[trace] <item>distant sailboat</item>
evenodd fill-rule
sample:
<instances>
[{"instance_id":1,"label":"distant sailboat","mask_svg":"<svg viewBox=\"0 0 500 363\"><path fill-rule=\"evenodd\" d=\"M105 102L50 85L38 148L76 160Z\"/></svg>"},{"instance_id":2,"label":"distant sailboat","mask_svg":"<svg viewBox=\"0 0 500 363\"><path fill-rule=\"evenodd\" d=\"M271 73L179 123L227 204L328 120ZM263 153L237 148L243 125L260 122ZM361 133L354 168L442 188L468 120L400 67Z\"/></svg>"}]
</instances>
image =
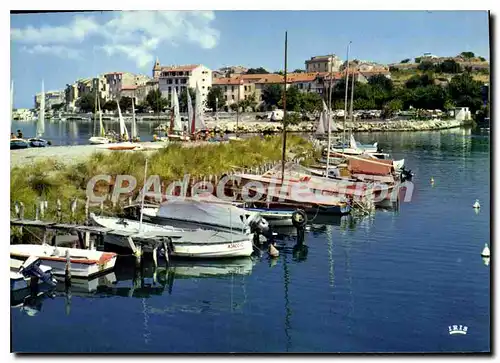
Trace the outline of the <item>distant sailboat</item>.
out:
<instances>
[{"instance_id":1,"label":"distant sailboat","mask_svg":"<svg viewBox=\"0 0 500 363\"><path fill-rule=\"evenodd\" d=\"M136 119L135 110L135 102L133 97L132 100L132 118L131 135L132 141L138 141L139 139L137 129Z\"/></svg>"},{"instance_id":2,"label":"distant sailboat","mask_svg":"<svg viewBox=\"0 0 500 363\"><path fill-rule=\"evenodd\" d=\"M173 88L171 103L171 118L170 127L168 135L169 140L180 140L184 141L189 140L189 137L182 135L182 123L180 115L179 106L179 102L177 92L175 88Z\"/></svg>"},{"instance_id":3,"label":"distant sailboat","mask_svg":"<svg viewBox=\"0 0 500 363\"><path fill-rule=\"evenodd\" d=\"M28 139L30 146L35 147L45 147L51 144L42 138L44 134L45 130L45 100L44 83L42 79L42 90L40 98L40 110L36 130L36 137Z\"/></svg>"},{"instance_id":4,"label":"distant sailboat","mask_svg":"<svg viewBox=\"0 0 500 363\"><path fill-rule=\"evenodd\" d=\"M191 135L192 134L193 136L196 132L195 123L195 115L193 111L193 109L192 100L190 94L188 86L186 89L187 95L187 103L188 119L188 123Z\"/></svg>"},{"instance_id":5,"label":"distant sailboat","mask_svg":"<svg viewBox=\"0 0 500 363\"><path fill-rule=\"evenodd\" d=\"M206 129L206 126L204 120L204 112L203 108L201 90L198 83L197 82L196 89L195 109L194 116L194 127L195 131L200 131Z\"/></svg>"},{"instance_id":6,"label":"distant sailboat","mask_svg":"<svg viewBox=\"0 0 500 363\"><path fill-rule=\"evenodd\" d=\"M17 137L11 137L10 145L10 149L12 150L17 149L24 149L29 147L29 145L28 141ZM11 85L11 90L10 94L11 100L11 122L12 124L13 114L13 103L14 87L14 83L12 80Z\"/></svg>"},{"instance_id":7,"label":"distant sailboat","mask_svg":"<svg viewBox=\"0 0 500 363\"><path fill-rule=\"evenodd\" d=\"M111 140L107 137L106 137L104 125L102 119L102 113L100 105L100 101L99 96L98 98L96 93L96 106L97 112L99 116L99 135L95 135L90 138L89 141L90 144L107 144L111 142ZM95 124L96 120L94 115L94 130L95 128Z\"/></svg>"},{"instance_id":8,"label":"distant sailboat","mask_svg":"<svg viewBox=\"0 0 500 363\"><path fill-rule=\"evenodd\" d=\"M117 101L117 107L119 118L119 128L120 132L119 137L124 141L125 141L129 140L129 136L128 131L126 127L124 119L121 112L120 106L118 100Z\"/></svg>"},{"instance_id":9,"label":"distant sailboat","mask_svg":"<svg viewBox=\"0 0 500 363\"><path fill-rule=\"evenodd\" d=\"M325 136L326 132L326 130L328 127L328 118L327 120L328 114L328 109L323 99L323 109L320 115L316 129L315 134L317 137L321 137Z\"/></svg>"}]
</instances>

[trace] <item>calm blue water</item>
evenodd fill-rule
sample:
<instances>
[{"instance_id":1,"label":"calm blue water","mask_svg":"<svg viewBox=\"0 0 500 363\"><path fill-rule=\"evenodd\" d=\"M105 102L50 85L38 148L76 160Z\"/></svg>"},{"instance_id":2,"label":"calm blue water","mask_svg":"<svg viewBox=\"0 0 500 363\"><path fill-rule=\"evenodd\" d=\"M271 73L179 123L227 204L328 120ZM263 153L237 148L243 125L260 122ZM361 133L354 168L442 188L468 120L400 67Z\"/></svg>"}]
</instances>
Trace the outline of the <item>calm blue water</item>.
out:
<instances>
[{"instance_id":1,"label":"calm blue water","mask_svg":"<svg viewBox=\"0 0 500 363\"><path fill-rule=\"evenodd\" d=\"M452 130L443 132L359 134L361 142L377 141L396 158L405 158L407 166L416 173L412 202L402 203L398 212L377 212L374 217L362 220L340 219L327 226L315 224L305 237L308 253L300 259L293 255L294 238L280 243L283 247L278 260L270 261L265 254L250 260L214 264L177 262L167 271L157 271L157 282L153 282L151 268L146 268L141 277L136 273L134 290L134 271L128 258L121 259L114 277L115 283L109 282L89 294L89 287L73 287L69 299L62 289L54 298L39 298L39 313L31 316L17 307L11 307L12 349L17 352L464 352L490 351L490 267L485 265L480 255L485 243L490 243L490 160L488 135L476 135L466 130ZM449 325L467 325L468 335L448 335ZM476 214L472 207L475 198L481 201L481 210ZM11 303L23 302L21 296ZM433 186L429 181L432 176L435 181Z\"/></svg>"}]
</instances>

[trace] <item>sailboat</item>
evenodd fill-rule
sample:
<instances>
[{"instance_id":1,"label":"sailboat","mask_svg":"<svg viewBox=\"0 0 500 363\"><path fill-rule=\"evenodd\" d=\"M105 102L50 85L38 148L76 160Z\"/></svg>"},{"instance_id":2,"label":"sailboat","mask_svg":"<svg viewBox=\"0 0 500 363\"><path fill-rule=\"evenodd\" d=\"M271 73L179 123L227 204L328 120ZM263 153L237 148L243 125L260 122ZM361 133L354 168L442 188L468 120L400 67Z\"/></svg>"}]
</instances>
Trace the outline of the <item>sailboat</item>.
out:
<instances>
[{"instance_id":1,"label":"sailboat","mask_svg":"<svg viewBox=\"0 0 500 363\"><path fill-rule=\"evenodd\" d=\"M89 143L92 144L107 144L111 142L111 140L107 137L106 137L104 125L102 119L102 113L100 105L100 99L97 95L97 92L96 94L96 104L97 112L99 115L99 123L100 127L99 131L99 135L93 136L89 139ZM94 117L94 130L96 121L95 116Z\"/></svg>"},{"instance_id":2,"label":"sailboat","mask_svg":"<svg viewBox=\"0 0 500 363\"><path fill-rule=\"evenodd\" d=\"M139 141L139 138L137 130L137 125L135 111L135 100L136 99L132 98L132 117L131 134L131 138L133 142L135 142Z\"/></svg>"},{"instance_id":3,"label":"sailboat","mask_svg":"<svg viewBox=\"0 0 500 363\"><path fill-rule=\"evenodd\" d=\"M117 107L119 118L120 138L125 141L107 145L101 145L97 147L104 148L110 150L122 151L123 150L143 150L144 148L142 145L136 142L132 142L128 141L129 137L128 131L126 127L124 119L121 112L120 105L117 99Z\"/></svg>"},{"instance_id":4,"label":"sailboat","mask_svg":"<svg viewBox=\"0 0 500 363\"><path fill-rule=\"evenodd\" d=\"M44 83L42 79L42 90L40 100L40 111L37 123L36 133L36 137L32 138L28 140L31 147L45 147L51 144L49 142L41 138L45 131L45 100Z\"/></svg>"},{"instance_id":5,"label":"sailboat","mask_svg":"<svg viewBox=\"0 0 500 363\"><path fill-rule=\"evenodd\" d=\"M196 96L195 103L195 107L192 121L191 126L191 134L193 135L197 132L204 130L206 130L206 126L204 120L204 109L202 101L202 97L201 90L197 82L195 92Z\"/></svg>"},{"instance_id":6,"label":"sailboat","mask_svg":"<svg viewBox=\"0 0 500 363\"><path fill-rule=\"evenodd\" d=\"M175 88L173 88L172 96L171 101L171 119L169 131L167 136L169 140L176 141L188 141L189 137L182 135L182 123L180 115L179 106L179 102L177 92Z\"/></svg>"},{"instance_id":7,"label":"sailboat","mask_svg":"<svg viewBox=\"0 0 500 363\"><path fill-rule=\"evenodd\" d=\"M29 147L29 145L28 141L21 138L13 137L11 137L10 144L10 148L11 150L18 149L24 149ZM12 118L13 112L13 103L14 87L14 83L12 80L11 85L11 91L10 95L11 99L10 101L11 105L11 121L12 123L13 116Z\"/></svg>"}]
</instances>

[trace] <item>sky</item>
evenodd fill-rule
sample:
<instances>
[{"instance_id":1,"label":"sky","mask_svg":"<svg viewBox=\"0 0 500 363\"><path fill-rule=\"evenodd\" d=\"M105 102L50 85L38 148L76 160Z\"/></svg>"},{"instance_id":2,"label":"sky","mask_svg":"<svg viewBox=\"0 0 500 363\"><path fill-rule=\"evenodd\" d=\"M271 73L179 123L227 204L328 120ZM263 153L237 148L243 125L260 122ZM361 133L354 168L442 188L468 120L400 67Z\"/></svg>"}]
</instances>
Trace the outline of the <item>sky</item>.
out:
<instances>
[{"instance_id":1,"label":"sky","mask_svg":"<svg viewBox=\"0 0 500 363\"><path fill-rule=\"evenodd\" d=\"M484 11L127 11L123 12L93 12L11 15L11 78L14 82L14 108L33 108L35 93L40 92L42 79L46 90L63 90L65 86L81 78L92 77L105 72L120 71L151 75L152 66L157 56L162 65L179 64L203 64L212 69L233 65L252 67L263 67L270 71L284 69L284 32L288 32L288 70L305 69L304 61L315 55L335 54L345 61L347 45L351 40L350 58L389 63L415 57L427 52L440 56L454 56L463 51L471 51L489 60L489 36L488 13Z\"/></svg>"}]
</instances>

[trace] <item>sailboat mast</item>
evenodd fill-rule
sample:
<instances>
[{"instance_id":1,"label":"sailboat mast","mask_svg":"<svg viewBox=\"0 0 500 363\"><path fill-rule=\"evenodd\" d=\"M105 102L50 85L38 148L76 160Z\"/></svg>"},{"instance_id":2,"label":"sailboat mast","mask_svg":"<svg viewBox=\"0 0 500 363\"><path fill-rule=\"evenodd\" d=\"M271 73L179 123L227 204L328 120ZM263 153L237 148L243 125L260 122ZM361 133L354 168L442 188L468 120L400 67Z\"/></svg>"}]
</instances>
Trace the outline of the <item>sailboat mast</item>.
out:
<instances>
[{"instance_id":1,"label":"sailboat mast","mask_svg":"<svg viewBox=\"0 0 500 363\"><path fill-rule=\"evenodd\" d=\"M45 117L45 97L44 86L44 82L42 79L42 89L40 103L40 110L38 122L37 127L37 137L39 137L43 136L45 129L44 119Z\"/></svg>"},{"instance_id":2,"label":"sailboat mast","mask_svg":"<svg viewBox=\"0 0 500 363\"><path fill-rule=\"evenodd\" d=\"M354 94L355 76L355 72L353 67L352 76L351 97L350 102L350 118L351 126L349 129L349 138L352 134L352 123L354 122L353 109L353 98Z\"/></svg>"},{"instance_id":3,"label":"sailboat mast","mask_svg":"<svg viewBox=\"0 0 500 363\"><path fill-rule=\"evenodd\" d=\"M328 104L328 109L327 113L328 121L328 135L327 154L326 175L328 178L329 172L330 153L331 143L331 133L332 111L332 97L333 75L333 58L330 64L330 83L329 87Z\"/></svg>"},{"instance_id":4,"label":"sailboat mast","mask_svg":"<svg viewBox=\"0 0 500 363\"><path fill-rule=\"evenodd\" d=\"M346 141L346 136L345 131L347 115L348 92L349 74L349 57L350 45L353 41L350 41L347 48L346 70L345 91L345 97L344 112L343 133L343 145L342 147L344 152L344 145Z\"/></svg>"},{"instance_id":5,"label":"sailboat mast","mask_svg":"<svg viewBox=\"0 0 500 363\"><path fill-rule=\"evenodd\" d=\"M287 31L285 31L285 41L284 74L284 82L283 105L283 110L284 114L283 119L283 135L282 158L282 176L281 181L283 184L284 178L285 163L286 149L286 134L287 120L286 101L286 97L287 75Z\"/></svg>"},{"instance_id":6,"label":"sailboat mast","mask_svg":"<svg viewBox=\"0 0 500 363\"><path fill-rule=\"evenodd\" d=\"M144 203L146 191L146 187L147 171L148 161L147 157L145 161L144 180L143 191L141 201L141 209L140 216L139 233L143 232L142 231L143 213Z\"/></svg>"}]
</instances>

